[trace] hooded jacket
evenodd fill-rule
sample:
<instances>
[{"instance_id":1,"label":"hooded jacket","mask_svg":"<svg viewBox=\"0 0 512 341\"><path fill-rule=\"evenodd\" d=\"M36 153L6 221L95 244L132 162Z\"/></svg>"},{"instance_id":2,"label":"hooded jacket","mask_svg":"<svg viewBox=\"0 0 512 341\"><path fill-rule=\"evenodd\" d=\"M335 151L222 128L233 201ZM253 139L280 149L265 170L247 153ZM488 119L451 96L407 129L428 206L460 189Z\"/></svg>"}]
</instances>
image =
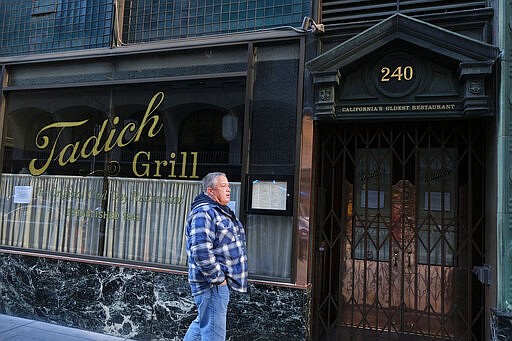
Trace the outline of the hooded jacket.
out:
<instances>
[{"instance_id":1,"label":"hooded jacket","mask_svg":"<svg viewBox=\"0 0 512 341\"><path fill-rule=\"evenodd\" d=\"M193 295L201 294L216 285L220 284L226 279L227 283L232 290L246 293L248 272L247 267L247 258L245 250L246 238L242 224L230 208L215 201L202 192L194 200L191 205L191 211L187 219L186 232L186 247L188 258L188 278Z\"/></svg>"}]
</instances>

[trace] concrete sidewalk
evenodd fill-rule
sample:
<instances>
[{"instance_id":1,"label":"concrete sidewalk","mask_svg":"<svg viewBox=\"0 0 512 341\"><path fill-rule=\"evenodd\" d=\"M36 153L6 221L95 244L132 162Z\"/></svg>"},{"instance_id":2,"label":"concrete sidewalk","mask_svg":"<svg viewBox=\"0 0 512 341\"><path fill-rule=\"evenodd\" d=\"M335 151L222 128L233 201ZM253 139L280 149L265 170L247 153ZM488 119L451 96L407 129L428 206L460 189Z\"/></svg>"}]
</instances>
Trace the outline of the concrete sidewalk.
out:
<instances>
[{"instance_id":1,"label":"concrete sidewalk","mask_svg":"<svg viewBox=\"0 0 512 341\"><path fill-rule=\"evenodd\" d=\"M86 340L105 341L116 341L131 340L123 337L116 337L73 328L65 327L53 324L0 314L0 341L82 341Z\"/></svg>"}]
</instances>

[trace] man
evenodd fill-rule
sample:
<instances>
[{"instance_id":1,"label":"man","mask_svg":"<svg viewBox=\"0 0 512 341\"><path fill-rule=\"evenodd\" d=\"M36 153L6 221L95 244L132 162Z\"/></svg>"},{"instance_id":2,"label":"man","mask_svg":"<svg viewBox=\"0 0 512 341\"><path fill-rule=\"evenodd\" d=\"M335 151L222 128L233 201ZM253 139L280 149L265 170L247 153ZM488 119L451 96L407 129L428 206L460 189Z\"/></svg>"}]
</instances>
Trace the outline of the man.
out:
<instances>
[{"instance_id":1,"label":"man","mask_svg":"<svg viewBox=\"0 0 512 341\"><path fill-rule=\"evenodd\" d=\"M186 246L188 257L188 279L198 312L197 318L191 323L183 341L191 341L195 340L210 341L225 340L226 334L226 317L230 294L230 289L240 292L247 292L247 259L245 251L245 234L242 224L231 209L227 205L230 200L230 189L228 180L225 174L220 172L206 174L202 181L203 192L196 197L191 206L191 211L187 219L186 232Z\"/></svg>"}]
</instances>

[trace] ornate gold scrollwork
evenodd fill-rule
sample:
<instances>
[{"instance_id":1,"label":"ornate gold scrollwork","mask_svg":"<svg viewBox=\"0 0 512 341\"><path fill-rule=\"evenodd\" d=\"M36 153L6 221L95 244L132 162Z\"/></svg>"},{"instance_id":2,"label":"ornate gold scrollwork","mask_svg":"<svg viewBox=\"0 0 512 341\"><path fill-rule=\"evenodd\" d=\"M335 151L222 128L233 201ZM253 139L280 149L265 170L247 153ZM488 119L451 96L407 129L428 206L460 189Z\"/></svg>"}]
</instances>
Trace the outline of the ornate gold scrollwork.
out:
<instances>
[{"instance_id":1,"label":"ornate gold scrollwork","mask_svg":"<svg viewBox=\"0 0 512 341\"><path fill-rule=\"evenodd\" d=\"M104 169L96 170L93 171L88 173L84 170L80 168L79 173L81 176L92 176L97 175L112 176L116 176L120 173L121 167L119 162L117 161L112 160L107 163Z\"/></svg>"}]
</instances>

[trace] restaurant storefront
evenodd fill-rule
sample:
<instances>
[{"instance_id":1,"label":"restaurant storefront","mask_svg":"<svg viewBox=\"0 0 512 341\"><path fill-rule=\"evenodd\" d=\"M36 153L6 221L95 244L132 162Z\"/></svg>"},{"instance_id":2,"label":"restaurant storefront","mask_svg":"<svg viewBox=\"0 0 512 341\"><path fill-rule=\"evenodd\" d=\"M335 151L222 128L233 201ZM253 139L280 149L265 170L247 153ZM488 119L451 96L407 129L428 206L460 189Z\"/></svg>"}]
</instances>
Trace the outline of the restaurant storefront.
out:
<instances>
[{"instance_id":1,"label":"restaurant storefront","mask_svg":"<svg viewBox=\"0 0 512 341\"><path fill-rule=\"evenodd\" d=\"M251 278L251 293L235 298L230 314L239 315L228 328L234 339L261 335L305 338L304 310L308 299L304 278L305 266L298 267L296 254L302 254L301 264L307 261L307 244L297 242L294 213L298 139L302 66L301 35L286 33L250 43L243 42L186 48L173 46L166 49L161 46L153 53L139 53L129 48L118 48L116 56L85 53L80 57L64 55L49 59L10 60L4 64L2 94L3 144L0 208L1 213L2 281L1 290L6 313L137 339L171 339L182 336L194 315L194 303L187 284L184 233L185 219L193 199L201 190L201 178L209 171L225 171L231 184L231 206L246 225ZM269 318L274 314L287 316L285 325L276 329ZM267 306L263 314L259 308L260 304Z\"/></svg>"},{"instance_id":2,"label":"restaurant storefront","mask_svg":"<svg viewBox=\"0 0 512 341\"><path fill-rule=\"evenodd\" d=\"M301 29L250 32L240 35L158 42L96 50L2 59L0 113L2 141L0 203L0 262L2 313L137 339L181 339L196 309L187 284L183 226L191 201L200 190L200 179L209 171L225 171L231 184L231 206L246 226L250 277L249 294L233 294L228 315L229 340L348 340L485 340L490 334L490 312L496 304L495 290L487 264L497 259L495 178L498 49L482 38L491 14L486 10L467 27L461 24L465 15L433 19L455 30L451 30L398 13L364 25L356 19L354 27L333 23L329 32L306 16ZM325 23L336 12L326 0Z\"/></svg>"}]
</instances>

